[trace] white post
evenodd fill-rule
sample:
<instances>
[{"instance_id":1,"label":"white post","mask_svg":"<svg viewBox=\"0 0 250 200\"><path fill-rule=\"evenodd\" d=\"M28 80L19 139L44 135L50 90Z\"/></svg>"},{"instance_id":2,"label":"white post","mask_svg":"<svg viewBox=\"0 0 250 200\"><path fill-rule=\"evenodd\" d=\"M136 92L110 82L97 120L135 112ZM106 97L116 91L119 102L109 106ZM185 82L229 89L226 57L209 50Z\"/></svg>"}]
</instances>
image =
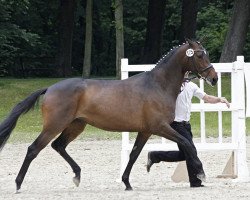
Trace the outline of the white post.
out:
<instances>
[{"instance_id":1,"label":"white post","mask_svg":"<svg viewBox=\"0 0 250 200\"><path fill-rule=\"evenodd\" d=\"M121 58L121 80L129 78L128 77L128 71L124 71L124 68L127 68L128 64L128 59L127 58L123 58L122 60Z\"/></svg>"},{"instance_id":2,"label":"white post","mask_svg":"<svg viewBox=\"0 0 250 200\"><path fill-rule=\"evenodd\" d=\"M247 99L246 106L246 117L250 117L250 63L245 63L244 70L245 77L246 89L246 101Z\"/></svg>"},{"instance_id":3,"label":"white post","mask_svg":"<svg viewBox=\"0 0 250 200\"><path fill-rule=\"evenodd\" d=\"M238 106L237 101L238 101L237 94L237 90L239 86L237 84L237 71L238 73L236 66L237 66L235 61L233 64L233 66L231 76L231 106L237 107ZM237 138L238 132L238 128L239 124L238 123L238 109L236 110L232 110L231 117L231 141L232 143L236 143L237 146L238 144L238 136ZM238 166L237 157L237 152L238 151L234 150L234 164L235 162L234 169L234 174L237 175L238 175L238 173L237 168L238 170L237 164Z\"/></svg>"},{"instance_id":4,"label":"white post","mask_svg":"<svg viewBox=\"0 0 250 200\"><path fill-rule=\"evenodd\" d=\"M237 91L239 86L236 84L238 83L237 80L238 77L237 76L236 63L233 63L233 69L231 75L231 106L237 107L238 105L237 101L238 101L237 95L238 95ZM237 111L236 109L232 111L231 116L231 130L232 136L231 141L232 143L236 141L237 141L238 123L238 109Z\"/></svg>"},{"instance_id":5,"label":"white post","mask_svg":"<svg viewBox=\"0 0 250 200\"><path fill-rule=\"evenodd\" d=\"M205 123L205 112L206 111L202 110L200 112L200 122L201 138L201 143L204 143L202 144L206 143L206 138ZM204 90L204 83L203 79L200 79L200 88L203 92ZM203 104L202 107L204 107L204 102L203 100L200 100L200 104Z\"/></svg>"},{"instance_id":6,"label":"white post","mask_svg":"<svg viewBox=\"0 0 250 200\"><path fill-rule=\"evenodd\" d=\"M127 164L129 159L129 154L127 146L129 143L129 133L127 132L122 132L122 142L121 159L121 165L119 181L121 181L121 178ZM121 60L121 79L123 80L128 78L129 76L129 72L124 70L125 69L128 67L128 59L124 58L122 59Z\"/></svg>"},{"instance_id":7,"label":"white post","mask_svg":"<svg viewBox=\"0 0 250 200\"><path fill-rule=\"evenodd\" d=\"M238 88L234 88L235 102L238 108L238 114L236 119L236 117L231 120L236 120L238 121L237 126L237 136L236 140L238 144L238 148L236 151L236 159L237 167L236 165L237 175L237 181L245 182L250 180L249 173L246 160L246 139L245 110L245 94L244 73L244 57L242 56L237 56L237 60L234 64L234 71L233 71L235 78L234 86L232 87L236 87Z\"/></svg>"},{"instance_id":8,"label":"white post","mask_svg":"<svg viewBox=\"0 0 250 200\"><path fill-rule=\"evenodd\" d=\"M129 160L129 151L127 146L129 143L129 133L127 132L122 132L122 143L121 158L121 165L119 181L121 181L122 176L125 169Z\"/></svg>"},{"instance_id":9,"label":"white post","mask_svg":"<svg viewBox=\"0 0 250 200\"><path fill-rule=\"evenodd\" d=\"M219 132L218 137L218 142L221 143L222 143L222 137L223 139L222 130L222 111L218 111L218 134ZM222 94L221 89L222 91L221 84L221 74L220 72L216 73L218 74L218 78L217 89L217 93L218 97L221 97L221 92Z\"/></svg>"}]
</instances>

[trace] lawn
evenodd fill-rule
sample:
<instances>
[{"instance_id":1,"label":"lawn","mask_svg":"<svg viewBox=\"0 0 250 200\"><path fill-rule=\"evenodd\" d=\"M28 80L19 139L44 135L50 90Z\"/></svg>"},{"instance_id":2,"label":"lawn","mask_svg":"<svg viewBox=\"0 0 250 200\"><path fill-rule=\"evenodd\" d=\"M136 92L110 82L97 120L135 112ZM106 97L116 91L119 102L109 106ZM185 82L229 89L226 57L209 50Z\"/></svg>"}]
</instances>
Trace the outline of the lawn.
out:
<instances>
[{"instance_id":1,"label":"lawn","mask_svg":"<svg viewBox=\"0 0 250 200\"><path fill-rule=\"evenodd\" d=\"M31 79L10 79L0 78L0 121L2 121L8 114L15 104L16 104L22 100L31 93L36 90L42 88L47 87L63 79L50 78L46 78L40 79L41 78ZM40 106L38 105L31 111L24 115L20 117L16 127L13 133L10 138L10 142L30 142L34 140L38 135L41 130L42 126L42 121L40 109ZM86 129L85 134L82 134L79 138L81 139L86 138L95 140L108 139L120 139L122 134L118 133L109 132L98 129L91 126L87 126ZM217 112L211 113L206 113L206 130L209 136L216 136L217 131L218 127L217 120ZM231 135L231 117L230 113L225 112L223 115L223 133L227 135ZM195 136L199 134L200 124L199 113L192 113L191 121L193 132ZM222 92L222 96L226 96L230 102L230 81L229 77L222 77L222 85L224 86ZM209 94L216 95L217 88L206 85L204 90ZM250 133L250 121L247 119L247 132ZM194 98L194 102L198 102L198 100Z\"/></svg>"}]
</instances>

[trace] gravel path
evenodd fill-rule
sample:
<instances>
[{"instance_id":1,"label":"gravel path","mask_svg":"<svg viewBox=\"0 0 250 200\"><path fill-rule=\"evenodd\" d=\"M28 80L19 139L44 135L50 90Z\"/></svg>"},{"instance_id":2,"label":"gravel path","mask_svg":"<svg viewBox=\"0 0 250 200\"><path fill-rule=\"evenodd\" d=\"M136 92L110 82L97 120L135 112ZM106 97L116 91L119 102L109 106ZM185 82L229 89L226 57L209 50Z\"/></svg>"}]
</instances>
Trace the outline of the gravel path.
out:
<instances>
[{"instance_id":1,"label":"gravel path","mask_svg":"<svg viewBox=\"0 0 250 200\"><path fill-rule=\"evenodd\" d=\"M65 161L49 146L44 149L32 163L27 174L22 186L21 193L15 195L15 179L25 156L29 144L7 144L0 154L0 200L21 199L29 200L34 199L38 200L77 199L87 199L91 200L108 199L136 199L140 200L167 199L197 199L201 200L222 199L228 200L243 199L250 199L250 182L246 183L235 183L230 179L219 179L214 177L221 173L229 156L228 152L208 152L210 153L199 152L199 156L203 163L207 178L206 187L202 188L190 188L188 183L173 183L170 178L176 166L176 163L165 163L155 164L152 168L150 173L148 174L145 169L147 153L143 151L134 166L131 173L130 181L134 191L124 191L125 185L116 181L119 175L120 165L120 159L121 141L76 141L69 145L68 152L82 168L82 179L79 187L75 187L72 181L73 174L71 169ZM248 166L250 170L250 139L248 136Z\"/></svg>"}]
</instances>

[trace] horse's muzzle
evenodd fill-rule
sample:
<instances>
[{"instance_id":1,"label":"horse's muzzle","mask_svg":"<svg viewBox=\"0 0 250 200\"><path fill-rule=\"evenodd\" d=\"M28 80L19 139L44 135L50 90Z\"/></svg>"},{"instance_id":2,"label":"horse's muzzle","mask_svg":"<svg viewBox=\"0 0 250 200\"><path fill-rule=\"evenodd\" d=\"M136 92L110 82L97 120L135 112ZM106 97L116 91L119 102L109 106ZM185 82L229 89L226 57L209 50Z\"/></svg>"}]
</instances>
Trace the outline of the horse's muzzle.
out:
<instances>
[{"instance_id":1,"label":"horse's muzzle","mask_svg":"<svg viewBox=\"0 0 250 200\"><path fill-rule=\"evenodd\" d=\"M212 78L207 77L205 80L209 85L214 86L217 84L218 79L217 75L216 77Z\"/></svg>"}]
</instances>

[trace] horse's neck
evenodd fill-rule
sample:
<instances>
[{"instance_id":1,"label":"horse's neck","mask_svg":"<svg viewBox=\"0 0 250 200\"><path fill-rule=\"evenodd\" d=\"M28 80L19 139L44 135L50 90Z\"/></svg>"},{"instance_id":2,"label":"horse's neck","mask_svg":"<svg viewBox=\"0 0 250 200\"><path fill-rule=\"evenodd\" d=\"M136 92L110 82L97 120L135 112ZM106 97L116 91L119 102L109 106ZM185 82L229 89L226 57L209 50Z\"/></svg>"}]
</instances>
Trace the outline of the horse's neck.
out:
<instances>
[{"instance_id":1,"label":"horse's neck","mask_svg":"<svg viewBox=\"0 0 250 200\"><path fill-rule=\"evenodd\" d=\"M170 93L177 97L178 94L182 83L183 81L184 75L182 67L177 61L176 59L170 59L167 63L161 64L162 65L156 67L153 72L155 77L162 88L164 90L168 93Z\"/></svg>"}]
</instances>

